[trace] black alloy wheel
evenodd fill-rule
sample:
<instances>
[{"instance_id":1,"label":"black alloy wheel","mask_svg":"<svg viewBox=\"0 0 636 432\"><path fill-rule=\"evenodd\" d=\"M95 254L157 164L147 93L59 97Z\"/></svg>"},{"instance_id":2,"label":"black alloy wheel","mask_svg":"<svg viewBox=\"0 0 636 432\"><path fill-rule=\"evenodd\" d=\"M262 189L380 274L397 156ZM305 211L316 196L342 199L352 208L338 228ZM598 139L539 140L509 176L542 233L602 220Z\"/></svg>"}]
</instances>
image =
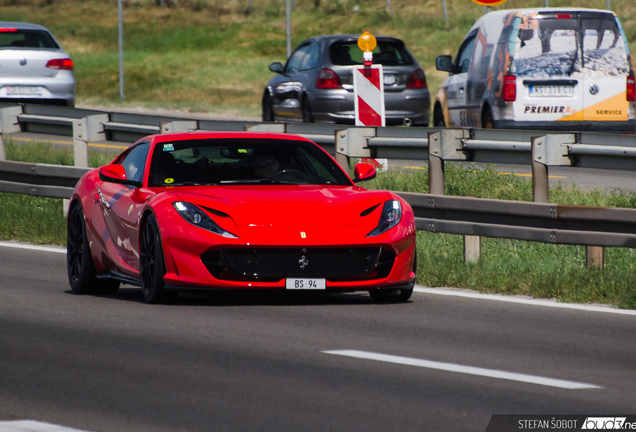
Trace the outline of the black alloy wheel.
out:
<instances>
[{"instance_id":1,"label":"black alloy wheel","mask_svg":"<svg viewBox=\"0 0 636 432\"><path fill-rule=\"evenodd\" d=\"M262 105L262 121L267 122L273 122L275 121L274 112L272 104L270 95L266 94L263 98Z\"/></svg>"},{"instance_id":2,"label":"black alloy wheel","mask_svg":"<svg viewBox=\"0 0 636 432\"><path fill-rule=\"evenodd\" d=\"M86 233L86 225L82 208L79 203L75 203L72 208L70 214L67 232L67 270L69 282L72 290L75 294L115 294L119 288L119 282L110 280L101 280L96 278L96 270L91 253L90 247Z\"/></svg>"},{"instance_id":3,"label":"black alloy wheel","mask_svg":"<svg viewBox=\"0 0 636 432\"><path fill-rule=\"evenodd\" d=\"M143 294L146 302L152 304L167 302L171 297L168 292L164 289L165 285L164 276L166 272L162 246L157 222L154 216L150 215L145 222L143 228L141 241L140 260L140 274Z\"/></svg>"},{"instance_id":4,"label":"black alloy wheel","mask_svg":"<svg viewBox=\"0 0 636 432\"><path fill-rule=\"evenodd\" d=\"M312 123L314 122L313 115L311 109L311 108L307 95L304 95L302 99L301 109L302 111L302 121L306 123Z\"/></svg>"},{"instance_id":5,"label":"black alloy wheel","mask_svg":"<svg viewBox=\"0 0 636 432\"><path fill-rule=\"evenodd\" d=\"M369 291L372 300L378 303L396 303L405 302L409 300L413 292L413 288L408 289L382 290L377 290ZM412 269L413 273L416 273L417 267L417 250L416 248Z\"/></svg>"},{"instance_id":6,"label":"black alloy wheel","mask_svg":"<svg viewBox=\"0 0 636 432\"><path fill-rule=\"evenodd\" d=\"M436 127L445 127L445 123L443 113L441 107L437 104L434 109L433 120L433 126Z\"/></svg>"}]
</instances>

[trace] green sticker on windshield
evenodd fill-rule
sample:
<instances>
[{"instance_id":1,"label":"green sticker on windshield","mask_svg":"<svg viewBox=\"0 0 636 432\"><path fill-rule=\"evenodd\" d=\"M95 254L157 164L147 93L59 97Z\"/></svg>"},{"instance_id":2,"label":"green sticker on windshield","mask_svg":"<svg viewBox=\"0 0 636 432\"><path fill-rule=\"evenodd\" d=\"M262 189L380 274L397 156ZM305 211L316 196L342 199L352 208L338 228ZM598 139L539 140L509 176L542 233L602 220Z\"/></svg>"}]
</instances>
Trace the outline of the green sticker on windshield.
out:
<instances>
[{"instance_id":1,"label":"green sticker on windshield","mask_svg":"<svg viewBox=\"0 0 636 432\"><path fill-rule=\"evenodd\" d=\"M163 151L174 151L174 147L172 143L168 143L170 144L164 144L163 147Z\"/></svg>"},{"instance_id":2,"label":"green sticker on windshield","mask_svg":"<svg viewBox=\"0 0 636 432\"><path fill-rule=\"evenodd\" d=\"M238 153L245 153L245 154L247 153L247 149L238 149Z\"/></svg>"},{"instance_id":3,"label":"green sticker on windshield","mask_svg":"<svg viewBox=\"0 0 636 432\"><path fill-rule=\"evenodd\" d=\"M173 183L174 181L174 179L172 178L166 178L164 181L164 183L169 184Z\"/></svg>"}]
</instances>

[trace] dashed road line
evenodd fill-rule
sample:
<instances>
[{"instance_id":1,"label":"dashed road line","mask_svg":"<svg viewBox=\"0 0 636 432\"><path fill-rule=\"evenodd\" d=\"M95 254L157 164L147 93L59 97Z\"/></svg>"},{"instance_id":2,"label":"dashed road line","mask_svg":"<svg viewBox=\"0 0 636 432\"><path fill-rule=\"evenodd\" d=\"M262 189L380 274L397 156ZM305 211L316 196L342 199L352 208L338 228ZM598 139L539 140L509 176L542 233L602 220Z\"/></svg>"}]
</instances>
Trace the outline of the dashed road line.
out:
<instances>
[{"instance_id":1,"label":"dashed road line","mask_svg":"<svg viewBox=\"0 0 636 432\"><path fill-rule=\"evenodd\" d=\"M522 382L566 389L598 389L603 387L592 384L525 374L456 364L399 356L355 350L330 350L321 352L325 353L362 359L373 360L403 365L415 366L420 367L492 378Z\"/></svg>"}]
</instances>

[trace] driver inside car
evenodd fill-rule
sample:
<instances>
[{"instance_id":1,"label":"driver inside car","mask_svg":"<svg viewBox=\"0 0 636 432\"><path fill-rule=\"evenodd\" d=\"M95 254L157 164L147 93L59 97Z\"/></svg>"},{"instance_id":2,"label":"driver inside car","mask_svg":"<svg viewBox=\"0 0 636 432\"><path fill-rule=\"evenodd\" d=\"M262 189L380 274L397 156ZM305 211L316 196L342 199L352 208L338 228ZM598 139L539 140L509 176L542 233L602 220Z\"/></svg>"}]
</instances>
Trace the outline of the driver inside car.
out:
<instances>
[{"instance_id":1,"label":"driver inside car","mask_svg":"<svg viewBox=\"0 0 636 432\"><path fill-rule=\"evenodd\" d=\"M252 162L252 168L255 175L259 178L269 179L280 171L280 163L275 157L270 154L263 154L256 157Z\"/></svg>"}]
</instances>

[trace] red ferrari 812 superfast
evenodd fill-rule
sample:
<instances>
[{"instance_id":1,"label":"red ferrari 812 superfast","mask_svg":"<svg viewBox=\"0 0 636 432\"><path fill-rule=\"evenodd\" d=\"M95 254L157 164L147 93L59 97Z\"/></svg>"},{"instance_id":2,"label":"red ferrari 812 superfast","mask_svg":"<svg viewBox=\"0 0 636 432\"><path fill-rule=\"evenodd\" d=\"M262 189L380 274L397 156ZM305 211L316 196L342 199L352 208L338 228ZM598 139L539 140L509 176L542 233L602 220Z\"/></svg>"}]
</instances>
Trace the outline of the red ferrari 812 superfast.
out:
<instances>
[{"instance_id":1,"label":"red ferrari 812 superfast","mask_svg":"<svg viewBox=\"0 0 636 432\"><path fill-rule=\"evenodd\" d=\"M391 192L362 189L354 183L375 178L375 169L369 164L356 164L353 181L331 156L314 143L302 137L284 134L239 132L235 133L193 132L150 136L140 140L117 157L112 164L87 172L78 183L71 199L68 220L67 265L70 286L75 293L115 294L121 283L140 286L146 301L152 303L169 301L179 290L277 290L368 291L375 302L408 301L413 291L416 265L414 213L408 203Z\"/></svg>"}]
</instances>

